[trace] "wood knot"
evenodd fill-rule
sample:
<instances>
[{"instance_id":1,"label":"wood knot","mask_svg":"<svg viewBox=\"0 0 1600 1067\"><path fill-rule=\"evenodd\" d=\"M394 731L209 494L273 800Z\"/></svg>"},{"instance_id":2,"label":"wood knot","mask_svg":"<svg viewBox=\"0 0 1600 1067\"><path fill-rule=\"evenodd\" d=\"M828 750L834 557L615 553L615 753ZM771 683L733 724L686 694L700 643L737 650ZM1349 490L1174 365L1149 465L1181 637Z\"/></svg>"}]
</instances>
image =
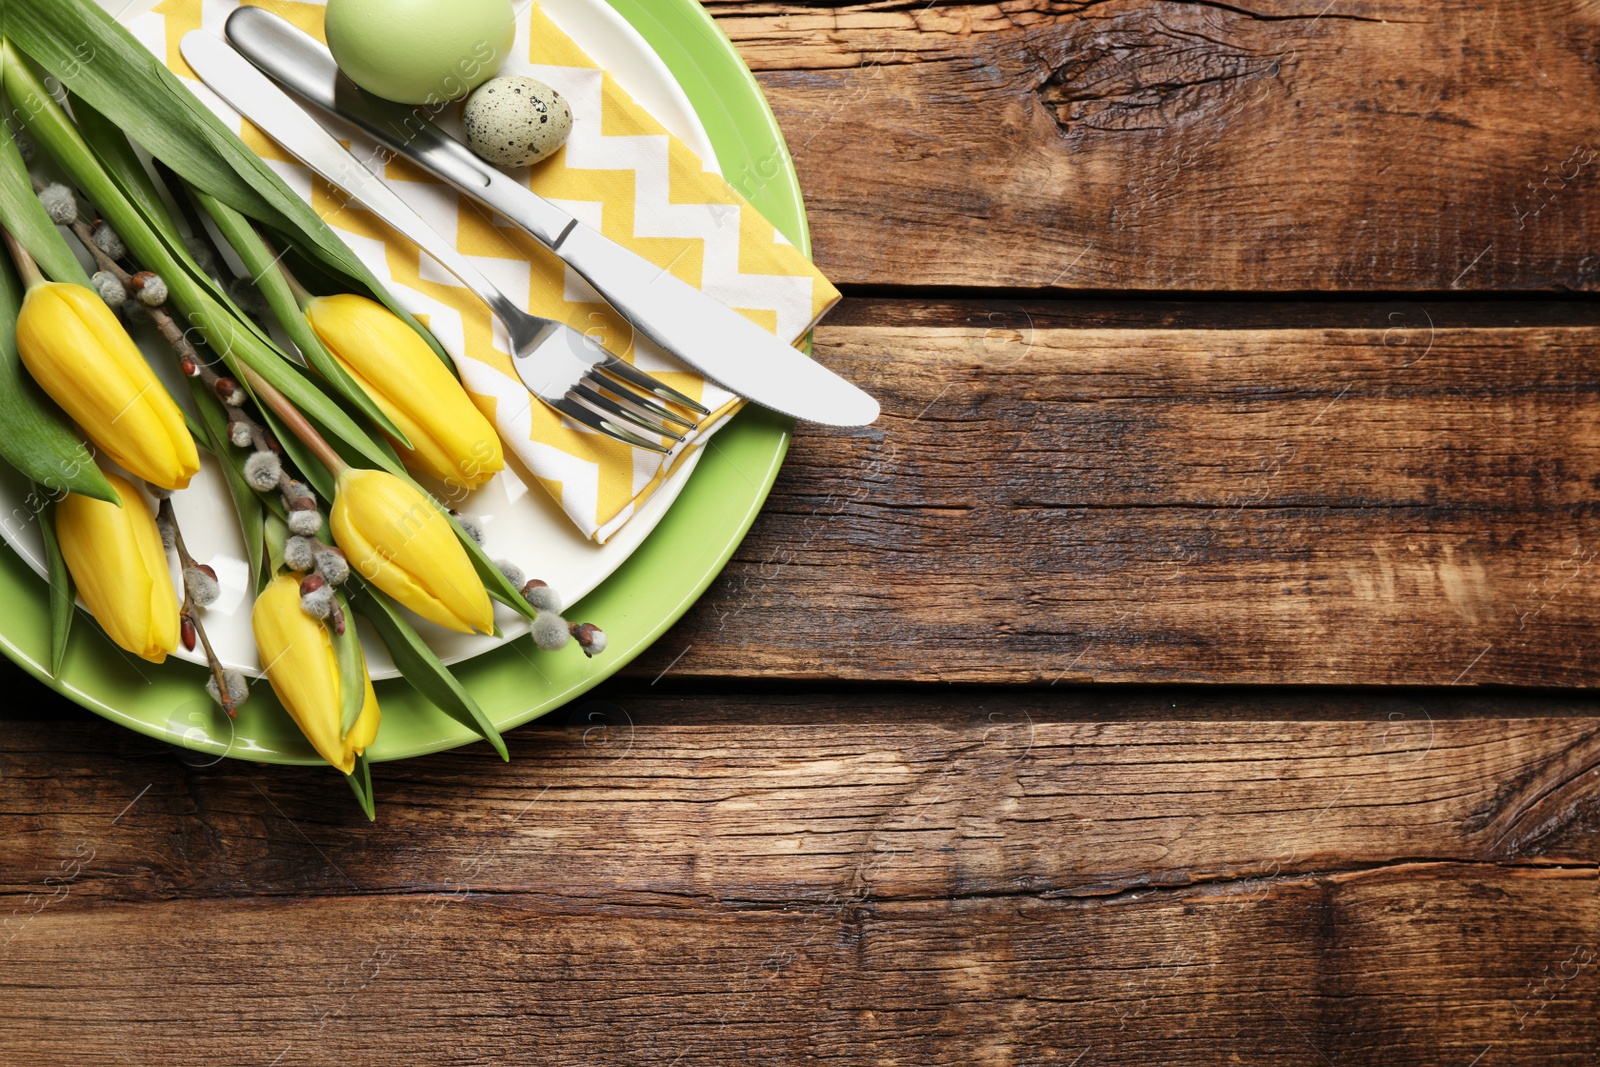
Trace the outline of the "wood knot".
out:
<instances>
[{"instance_id":1,"label":"wood knot","mask_svg":"<svg viewBox=\"0 0 1600 1067\"><path fill-rule=\"evenodd\" d=\"M1247 84L1277 77L1292 50L1286 42L1280 50L1267 41L1240 43L1240 37L1261 39L1261 23L1251 19L1215 18L1217 12L1202 8L1204 25L1174 27L1170 18L1139 12L1108 20L1079 21L1063 43L1064 60L1036 92L1040 101L1051 110L1061 130L1135 131L1166 128L1186 114L1246 103L1259 94L1242 90ZM1241 22L1247 24L1239 34L1229 32Z\"/></svg>"}]
</instances>

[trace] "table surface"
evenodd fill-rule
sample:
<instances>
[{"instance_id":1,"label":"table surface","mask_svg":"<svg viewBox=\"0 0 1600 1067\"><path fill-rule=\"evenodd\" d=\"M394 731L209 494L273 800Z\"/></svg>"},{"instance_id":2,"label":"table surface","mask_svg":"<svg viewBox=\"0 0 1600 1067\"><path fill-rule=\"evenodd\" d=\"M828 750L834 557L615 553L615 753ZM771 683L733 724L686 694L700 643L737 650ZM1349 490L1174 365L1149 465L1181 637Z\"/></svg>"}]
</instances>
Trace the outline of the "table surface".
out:
<instances>
[{"instance_id":1,"label":"table surface","mask_svg":"<svg viewBox=\"0 0 1600 1067\"><path fill-rule=\"evenodd\" d=\"M1 1059L8 1063L851 1064L1595 1064L1600 1042L1600 730L1596 715L1600 454L1600 197L1600 8L1571 0L1155 2L714 2L711 7L757 73L788 136L810 208L818 261L848 297L816 334L817 356L882 397L883 419L859 433L802 428L763 517L701 603L626 673L574 706L510 735L510 765L480 746L375 769L381 817L366 825L336 775L186 755L88 716L12 669L0 733Z\"/></svg>"}]
</instances>

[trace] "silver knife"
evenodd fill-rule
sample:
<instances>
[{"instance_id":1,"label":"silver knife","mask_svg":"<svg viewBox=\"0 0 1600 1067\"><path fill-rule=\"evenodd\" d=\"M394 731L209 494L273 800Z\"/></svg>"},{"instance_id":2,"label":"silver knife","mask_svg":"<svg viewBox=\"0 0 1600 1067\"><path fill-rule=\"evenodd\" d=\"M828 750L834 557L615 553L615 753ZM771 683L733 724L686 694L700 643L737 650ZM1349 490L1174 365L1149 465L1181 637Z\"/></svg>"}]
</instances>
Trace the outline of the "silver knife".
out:
<instances>
[{"instance_id":1,"label":"silver knife","mask_svg":"<svg viewBox=\"0 0 1600 1067\"><path fill-rule=\"evenodd\" d=\"M879 405L872 397L722 303L606 237L480 159L432 123L427 111L380 100L340 76L334 58L323 45L284 19L260 7L241 7L228 17L225 28L228 41L261 70L316 107L350 123L401 156L426 168L517 224L566 262L644 336L725 387L762 405L804 420L839 426L868 425L878 417Z\"/></svg>"},{"instance_id":2,"label":"silver knife","mask_svg":"<svg viewBox=\"0 0 1600 1067\"><path fill-rule=\"evenodd\" d=\"M663 453L669 448L629 427L663 431L664 436L681 441L683 434L659 421L663 418L686 427L695 425L650 399L655 397L705 413L704 407L613 356L570 325L524 312L385 183L369 171L293 99L222 40L199 29L186 34L180 45L185 60L211 89L312 170L341 189L433 257L486 303L507 329L517 375L531 392L564 414L620 440ZM603 371L629 385L594 377L594 370ZM629 408L629 404L646 408L643 416Z\"/></svg>"}]
</instances>

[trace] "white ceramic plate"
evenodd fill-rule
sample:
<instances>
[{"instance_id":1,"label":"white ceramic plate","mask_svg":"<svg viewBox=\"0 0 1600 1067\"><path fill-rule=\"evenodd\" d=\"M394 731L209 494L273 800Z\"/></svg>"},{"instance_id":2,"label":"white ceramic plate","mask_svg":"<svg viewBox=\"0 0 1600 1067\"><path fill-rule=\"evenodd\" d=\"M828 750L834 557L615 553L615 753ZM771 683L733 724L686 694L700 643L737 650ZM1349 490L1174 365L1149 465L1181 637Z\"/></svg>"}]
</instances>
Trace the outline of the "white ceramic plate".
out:
<instances>
[{"instance_id":1,"label":"white ceramic plate","mask_svg":"<svg viewBox=\"0 0 1600 1067\"><path fill-rule=\"evenodd\" d=\"M492 557L517 561L530 575L547 581L567 604L577 601L610 575L643 541L674 502L700 457L697 451L607 544L600 546L582 536L544 491L526 485L508 469L469 497L460 510L477 519L486 533L486 548ZM259 674L259 662L251 633L244 546L217 462L202 452L202 469L188 489L175 495L174 505L192 553L215 568L223 591L220 600L206 611L204 621L212 643L224 665ZM638 32L602 0L543 0L542 9L659 121L715 168L715 154L705 130L673 76ZM456 634L411 616L418 631L447 663L486 652L527 632L527 621L500 605L495 608L503 638ZM35 523L14 518L28 513L23 504L26 485L0 484L0 535L42 576L45 572L42 540ZM99 0L141 37L161 32L160 16L146 14L156 0ZM139 338L180 399L188 395L158 337ZM393 677L398 673L380 642L364 641L373 678ZM221 22L235 5L207 5L204 28L221 35ZM518 3L519 47L526 45L528 3ZM203 664L203 656L178 649L179 657Z\"/></svg>"}]
</instances>

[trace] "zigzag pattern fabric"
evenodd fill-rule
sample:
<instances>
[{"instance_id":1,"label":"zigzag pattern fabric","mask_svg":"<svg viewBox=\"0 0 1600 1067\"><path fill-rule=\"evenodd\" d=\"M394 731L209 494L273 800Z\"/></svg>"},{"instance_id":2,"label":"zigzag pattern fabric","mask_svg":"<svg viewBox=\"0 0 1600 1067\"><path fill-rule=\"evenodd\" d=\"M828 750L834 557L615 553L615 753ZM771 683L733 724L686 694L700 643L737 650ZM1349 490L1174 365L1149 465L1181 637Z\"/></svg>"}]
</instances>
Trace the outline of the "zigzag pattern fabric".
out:
<instances>
[{"instance_id":1,"label":"zigzag pattern fabric","mask_svg":"<svg viewBox=\"0 0 1600 1067\"><path fill-rule=\"evenodd\" d=\"M742 406L743 401L683 366L634 332L554 255L491 213L403 160L380 164L376 146L355 134L347 138L352 150L399 190L424 218L509 294L526 293L529 311L568 323L701 403L712 412L690 439L665 456L611 440L566 420L533 398L512 370L508 339L485 306L417 249L297 163L201 84L180 56L179 41L199 27L220 35L236 0L167 0L127 24L131 31L319 211L404 305L431 329L455 359L466 387L498 429L514 467L525 482L543 487L584 534L601 544L616 533L675 470ZM573 131L563 150L526 172L527 185L577 218L737 310L787 341L798 342L840 295L813 265L707 163L659 124L535 4L519 16L518 35L503 74L522 74L549 83L568 99L574 115ZM323 2L260 0L261 5L323 39Z\"/></svg>"}]
</instances>

